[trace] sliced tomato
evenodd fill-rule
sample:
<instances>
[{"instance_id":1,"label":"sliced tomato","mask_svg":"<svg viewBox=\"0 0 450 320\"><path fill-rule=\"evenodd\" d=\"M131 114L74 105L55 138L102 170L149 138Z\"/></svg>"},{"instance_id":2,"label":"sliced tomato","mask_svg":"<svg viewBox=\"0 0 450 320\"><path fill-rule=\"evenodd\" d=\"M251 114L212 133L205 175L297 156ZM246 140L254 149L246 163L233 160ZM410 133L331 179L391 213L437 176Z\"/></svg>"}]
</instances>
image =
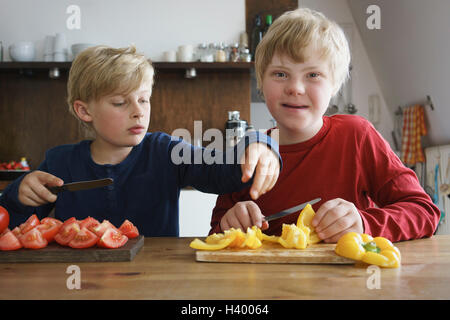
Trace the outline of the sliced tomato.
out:
<instances>
[{"instance_id":1,"label":"sliced tomato","mask_svg":"<svg viewBox=\"0 0 450 320\"><path fill-rule=\"evenodd\" d=\"M55 224L62 225L63 223L63 222L55 218L50 217L46 217L44 218L39 222L42 224Z\"/></svg>"},{"instance_id":2,"label":"sliced tomato","mask_svg":"<svg viewBox=\"0 0 450 320\"><path fill-rule=\"evenodd\" d=\"M94 218L90 217L88 217L86 218L80 222L80 227L81 229L84 227L88 229L90 231L94 233L95 233L94 228L101 224L99 222L99 221Z\"/></svg>"},{"instance_id":3,"label":"sliced tomato","mask_svg":"<svg viewBox=\"0 0 450 320\"><path fill-rule=\"evenodd\" d=\"M114 228L108 228L103 234L101 238L98 240L97 244L99 247L108 248L118 248L124 245L128 240L127 236L121 234L121 232Z\"/></svg>"},{"instance_id":4,"label":"sliced tomato","mask_svg":"<svg viewBox=\"0 0 450 320\"><path fill-rule=\"evenodd\" d=\"M54 240L61 245L66 246L75 236L80 230L80 228L78 222L74 222L66 225L63 224L60 228L59 232L55 235Z\"/></svg>"},{"instance_id":5,"label":"sliced tomato","mask_svg":"<svg viewBox=\"0 0 450 320\"><path fill-rule=\"evenodd\" d=\"M23 234L27 233L27 232L35 227L40 224L40 222L38 218L34 213L33 215L29 217L26 221L19 226L20 229L22 233Z\"/></svg>"},{"instance_id":6,"label":"sliced tomato","mask_svg":"<svg viewBox=\"0 0 450 320\"><path fill-rule=\"evenodd\" d=\"M20 226L18 226L14 228L11 232L18 238L22 235L22 233L19 227Z\"/></svg>"},{"instance_id":7,"label":"sliced tomato","mask_svg":"<svg viewBox=\"0 0 450 320\"><path fill-rule=\"evenodd\" d=\"M135 238L135 237L139 236L139 232L136 226L134 226L134 224L128 220L125 220L119 228L119 230L122 234L126 235L129 239Z\"/></svg>"},{"instance_id":8,"label":"sliced tomato","mask_svg":"<svg viewBox=\"0 0 450 320\"><path fill-rule=\"evenodd\" d=\"M1 233L8 228L10 220L9 214L5 207L0 206L0 233Z\"/></svg>"},{"instance_id":9,"label":"sliced tomato","mask_svg":"<svg viewBox=\"0 0 450 320\"><path fill-rule=\"evenodd\" d=\"M14 233L7 228L0 235L0 250L7 251L16 250L22 248L22 244L14 234Z\"/></svg>"},{"instance_id":10,"label":"sliced tomato","mask_svg":"<svg viewBox=\"0 0 450 320\"><path fill-rule=\"evenodd\" d=\"M51 222L47 221L47 223L42 223L36 227L41 233L42 235L48 242L49 243L54 241L54 238L59 231L63 223L59 224L54 222Z\"/></svg>"},{"instance_id":11,"label":"sliced tomato","mask_svg":"<svg viewBox=\"0 0 450 320\"><path fill-rule=\"evenodd\" d=\"M104 233L107 229L111 228L115 230L120 233L120 232L112 223L107 220L103 220L103 222L97 226L93 228L93 232L100 238L102 237Z\"/></svg>"},{"instance_id":12,"label":"sliced tomato","mask_svg":"<svg viewBox=\"0 0 450 320\"><path fill-rule=\"evenodd\" d=\"M84 248L88 248L93 246L98 242L98 238L94 233L90 231L85 227L83 227L68 244L70 247L79 249Z\"/></svg>"},{"instance_id":13,"label":"sliced tomato","mask_svg":"<svg viewBox=\"0 0 450 320\"><path fill-rule=\"evenodd\" d=\"M24 234L20 237L20 241L23 246L23 247L33 249L40 249L46 247L48 243L46 239L42 236L41 232L36 228L33 228Z\"/></svg>"},{"instance_id":14,"label":"sliced tomato","mask_svg":"<svg viewBox=\"0 0 450 320\"><path fill-rule=\"evenodd\" d=\"M76 219L75 217L72 217L64 221L62 227L63 225L63 227L78 221Z\"/></svg>"}]
</instances>

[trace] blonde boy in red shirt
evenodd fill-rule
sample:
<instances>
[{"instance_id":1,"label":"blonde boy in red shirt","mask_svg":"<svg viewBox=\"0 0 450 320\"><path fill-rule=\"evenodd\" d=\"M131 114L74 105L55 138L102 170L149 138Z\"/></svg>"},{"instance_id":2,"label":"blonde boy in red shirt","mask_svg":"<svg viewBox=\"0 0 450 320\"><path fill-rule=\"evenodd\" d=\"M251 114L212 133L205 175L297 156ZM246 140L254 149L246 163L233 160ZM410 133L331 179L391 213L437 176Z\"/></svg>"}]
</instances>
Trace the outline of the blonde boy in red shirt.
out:
<instances>
[{"instance_id":1,"label":"blonde boy in red shirt","mask_svg":"<svg viewBox=\"0 0 450 320\"><path fill-rule=\"evenodd\" d=\"M324 116L330 101L348 77L350 54L348 43L340 27L317 11L301 8L284 14L275 21L257 48L255 56L255 66L258 86L263 94L269 111L278 124L280 151L284 167L276 184L272 190L253 202L247 190L219 196L212 217L210 233L221 232L232 227L244 230L253 225L260 227L269 235L280 235L283 223L295 223L298 213L268 223L263 221L264 217L318 197L323 199L313 207L316 213L313 223L320 238L327 242L336 242L344 234L351 231L385 237L393 241L406 240L431 236L435 232L441 213L421 187L414 172L404 166L387 143L370 123L360 116L346 115Z\"/></svg>"}]
</instances>

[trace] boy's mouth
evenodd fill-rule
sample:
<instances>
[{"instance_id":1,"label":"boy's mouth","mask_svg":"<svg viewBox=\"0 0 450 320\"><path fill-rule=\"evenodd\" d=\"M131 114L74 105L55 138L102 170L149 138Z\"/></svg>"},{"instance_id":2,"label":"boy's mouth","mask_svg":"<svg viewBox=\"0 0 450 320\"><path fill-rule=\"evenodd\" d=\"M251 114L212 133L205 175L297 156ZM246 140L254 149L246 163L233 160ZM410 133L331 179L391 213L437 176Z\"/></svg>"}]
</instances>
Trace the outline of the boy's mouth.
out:
<instances>
[{"instance_id":1,"label":"boy's mouth","mask_svg":"<svg viewBox=\"0 0 450 320\"><path fill-rule=\"evenodd\" d=\"M304 105L298 105L283 103L282 106L287 108L298 109L305 109L309 107L310 106Z\"/></svg>"},{"instance_id":2,"label":"boy's mouth","mask_svg":"<svg viewBox=\"0 0 450 320\"><path fill-rule=\"evenodd\" d=\"M133 134L138 134L142 133L145 129L145 127L143 126L138 125L133 127L129 129L128 130Z\"/></svg>"}]
</instances>

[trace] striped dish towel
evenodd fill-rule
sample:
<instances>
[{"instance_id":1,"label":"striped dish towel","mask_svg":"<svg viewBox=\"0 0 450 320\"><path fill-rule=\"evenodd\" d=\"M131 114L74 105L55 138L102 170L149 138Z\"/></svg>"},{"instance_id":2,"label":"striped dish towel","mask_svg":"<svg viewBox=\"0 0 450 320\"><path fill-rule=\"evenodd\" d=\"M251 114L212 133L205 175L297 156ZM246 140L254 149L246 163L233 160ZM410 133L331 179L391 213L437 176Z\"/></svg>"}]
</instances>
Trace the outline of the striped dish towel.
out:
<instances>
[{"instance_id":1,"label":"striped dish towel","mask_svg":"<svg viewBox=\"0 0 450 320\"><path fill-rule=\"evenodd\" d=\"M421 137L427 135L427 129L425 124L424 111L423 106L417 105L406 108L403 112L402 144L401 160L406 165L412 166L419 162L425 162L425 158L421 143Z\"/></svg>"}]
</instances>

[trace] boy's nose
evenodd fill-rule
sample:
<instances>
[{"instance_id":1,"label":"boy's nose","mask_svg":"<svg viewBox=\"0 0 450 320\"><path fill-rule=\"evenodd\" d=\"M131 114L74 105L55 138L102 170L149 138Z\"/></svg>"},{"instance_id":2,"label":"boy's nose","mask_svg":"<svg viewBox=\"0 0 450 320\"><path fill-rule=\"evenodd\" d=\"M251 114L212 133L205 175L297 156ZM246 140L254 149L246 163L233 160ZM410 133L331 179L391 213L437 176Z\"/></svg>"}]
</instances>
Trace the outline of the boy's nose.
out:
<instances>
[{"instance_id":1,"label":"boy's nose","mask_svg":"<svg viewBox=\"0 0 450 320\"><path fill-rule=\"evenodd\" d=\"M139 118L143 117L144 115L144 109L142 105L137 101L133 102L133 108L132 117Z\"/></svg>"},{"instance_id":2,"label":"boy's nose","mask_svg":"<svg viewBox=\"0 0 450 320\"><path fill-rule=\"evenodd\" d=\"M302 81L298 80L297 81L293 81L289 82L286 88L286 93L289 95L301 95L305 94L305 87Z\"/></svg>"}]
</instances>

